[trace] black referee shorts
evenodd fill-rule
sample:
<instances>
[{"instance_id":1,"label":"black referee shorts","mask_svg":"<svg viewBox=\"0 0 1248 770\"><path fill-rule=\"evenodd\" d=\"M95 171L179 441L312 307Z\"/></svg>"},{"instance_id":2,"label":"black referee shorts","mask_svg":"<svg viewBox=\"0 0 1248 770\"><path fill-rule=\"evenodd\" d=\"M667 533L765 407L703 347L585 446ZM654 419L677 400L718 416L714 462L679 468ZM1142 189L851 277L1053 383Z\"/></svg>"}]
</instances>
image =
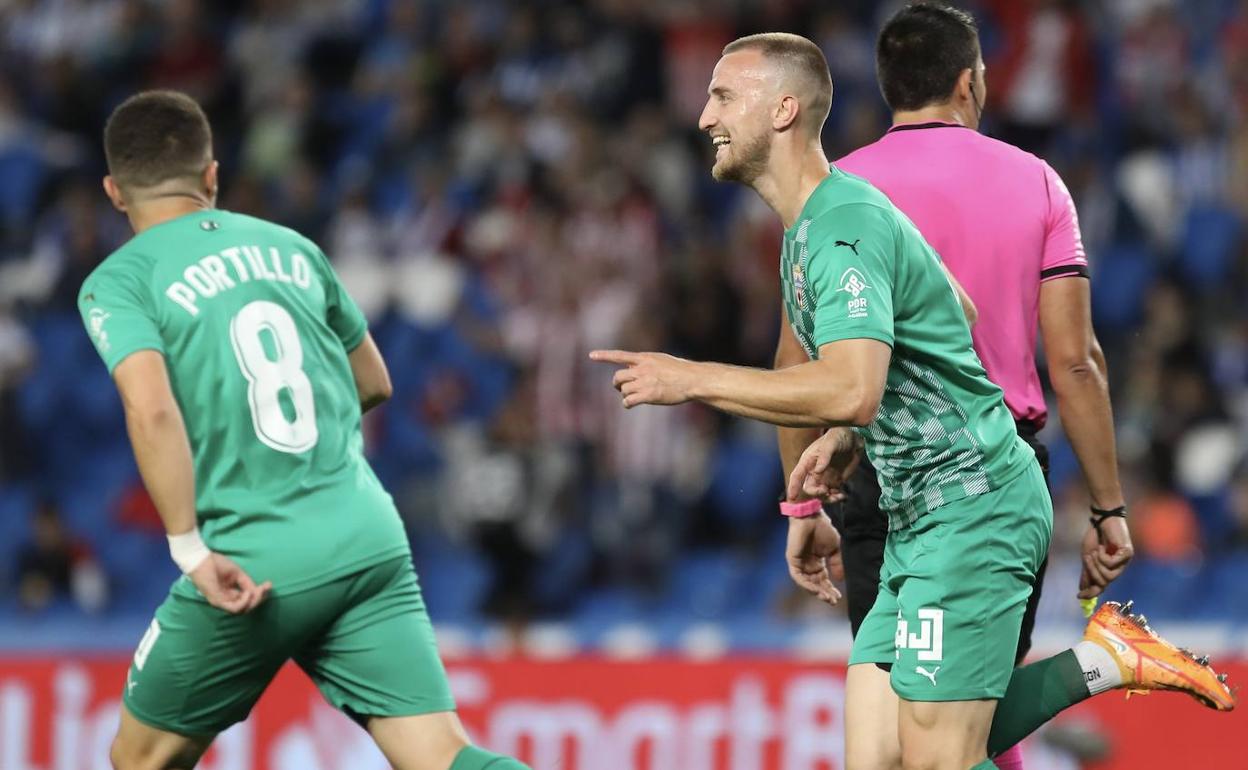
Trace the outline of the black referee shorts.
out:
<instances>
[{"instance_id":1,"label":"black referee shorts","mask_svg":"<svg viewBox=\"0 0 1248 770\"><path fill-rule=\"evenodd\" d=\"M846 579L846 598L852 633L856 636L861 625L876 600L888 526L887 517L879 508L880 489L876 472L864 455L858 469L845 485L846 499L831 512L842 534L842 554ZM1031 648L1031 639L1047 563L1047 557L1037 573L1035 586L1028 601L1021 628L1016 661L1021 663ZM1019 435L1033 448L1047 483L1049 479L1049 457L1047 447L1038 441L1036 424L1020 420L1017 425Z\"/></svg>"}]
</instances>

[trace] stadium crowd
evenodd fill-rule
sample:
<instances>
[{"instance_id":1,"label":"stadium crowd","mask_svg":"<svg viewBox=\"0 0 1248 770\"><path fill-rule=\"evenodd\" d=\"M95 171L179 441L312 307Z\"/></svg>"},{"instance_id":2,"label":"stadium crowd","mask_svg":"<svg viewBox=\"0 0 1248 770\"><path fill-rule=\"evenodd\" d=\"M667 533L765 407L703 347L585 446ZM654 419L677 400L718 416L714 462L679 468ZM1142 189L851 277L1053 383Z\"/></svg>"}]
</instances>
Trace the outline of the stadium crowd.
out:
<instances>
[{"instance_id":1,"label":"stadium crowd","mask_svg":"<svg viewBox=\"0 0 1248 770\"><path fill-rule=\"evenodd\" d=\"M724 44L739 34L780 29L808 34L826 51L837 88L824 144L832 158L876 139L889 123L874 80L874 30L899 3L723 0L458 0L234 0L17 0L0 9L0 570L0 613L147 613L173 576L161 528L128 454L121 409L75 312L75 295L85 275L129 234L100 191L102 122L114 104L140 88L179 88L201 100L214 124L224 207L282 222L318 240L367 314L395 381L395 397L365 421L371 460L405 516L434 620L637 617L754 620L805 606L790 596L774 502L781 483L773 430L695 408L620 410L608 369L589 364L585 353L598 346L664 350L689 357L767 366L777 340L779 222L747 191L710 180L711 142L695 128L710 72ZM1095 319L1107 355L1137 559L1118 590L1149 591L1150 616L1235 618L1248 623L1248 599L1234 587L1248 580L1248 237L1248 2L1225 0L979 0L961 3L980 19L989 88L985 131L1045 157L1062 175L1076 198L1092 270ZM1055 555L1072 554L1087 512L1079 471L1052 414L1045 438L1054 450Z\"/></svg>"}]
</instances>

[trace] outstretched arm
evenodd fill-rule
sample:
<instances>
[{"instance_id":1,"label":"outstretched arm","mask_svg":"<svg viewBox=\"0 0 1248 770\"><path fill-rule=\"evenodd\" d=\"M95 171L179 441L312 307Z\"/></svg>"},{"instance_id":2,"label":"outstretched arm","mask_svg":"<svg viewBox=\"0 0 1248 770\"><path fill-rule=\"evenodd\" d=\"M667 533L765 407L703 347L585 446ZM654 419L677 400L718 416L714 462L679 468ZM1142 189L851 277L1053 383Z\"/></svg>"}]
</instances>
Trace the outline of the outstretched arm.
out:
<instances>
[{"instance_id":1,"label":"outstretched arm","mask_svg":"<svg viewBox=\"0 0 1248 770\"><path fill-rule=\"evenodd\" d=\"M591 352L592 360L623 365L613 379L627 409L640 404L676 404L695 399L726 412L786 427L815 428L849 425L864 426L873 420L881 401L892 349L885 343L867 337L830 342L820 348L819 359L777 371L690 361L659 353L636 353L616 350Z\"/></svg>"}]
</instances>

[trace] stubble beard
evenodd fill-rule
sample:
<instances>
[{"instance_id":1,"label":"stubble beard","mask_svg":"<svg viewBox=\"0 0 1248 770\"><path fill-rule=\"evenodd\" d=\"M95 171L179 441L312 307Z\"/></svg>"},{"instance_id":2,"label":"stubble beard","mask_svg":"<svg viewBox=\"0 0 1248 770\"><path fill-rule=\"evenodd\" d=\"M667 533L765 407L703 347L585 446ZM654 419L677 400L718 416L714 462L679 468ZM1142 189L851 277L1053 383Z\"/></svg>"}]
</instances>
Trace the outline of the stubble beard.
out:
<instances>
[{"instance_id":1,"label":"stubble beard","mask_svg":"<svg viewBox=\"0 0 1248 770\"><path fill-rule=\"evenodd\" d=\"M764 134L740 145L738 155L734 162L723 164L717 163L712 169L712 176L717 182L735 182L750 186L766 169L770 156L771 145L770 137ZM730 146L729 153L736 144Z\"/></svg>"}]
</instances>

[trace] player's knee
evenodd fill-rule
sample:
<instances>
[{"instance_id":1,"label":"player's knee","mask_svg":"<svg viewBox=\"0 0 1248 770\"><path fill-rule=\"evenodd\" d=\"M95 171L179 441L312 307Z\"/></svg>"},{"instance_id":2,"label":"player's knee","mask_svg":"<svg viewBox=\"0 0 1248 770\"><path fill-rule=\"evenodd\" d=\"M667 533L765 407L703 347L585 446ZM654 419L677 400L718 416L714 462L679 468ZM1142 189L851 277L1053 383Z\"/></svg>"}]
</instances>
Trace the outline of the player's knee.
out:
<instances>
[{"instance_id":1,"label":"player's knee","mask_svg":"<svg viewBox=\"0 0 1248 770\"><path fill-rule=\"evenodd\" d=\"M899 748L895 744L887 746L883 743L872 745L846 743L846 770L902 770L902 760Z\"/></svg>"},{"instance_id":2,"label":"player's knee","mask_svg":"<svg viewBox=\"0 0 1248 770\"><path fill-rule=\"evenodd\" d=\"M965 770L972 767L985 756L984 747L974 747L970 741L962 741L952 737L949 731L933 731L919 734L912 733L902 738L901 745L901 770Z\"/></svg>"},{"instance_id":3,"label":"player's knee","mask_svg":"<svg viewBox=\"0 0 1248 770\"><path fill-rule=\"evenodd\" d=\"M878 731L871 734L846 734L846 770L902 770L902 757L895 729L891 735Z\"/></svg>"},{"instance_id":4,"label":"player's knee","mask_svg":"<svg viewBox=\"0 0 1248 770\"><path fill-rule=\"evenodd\" d=\"M117 735L110 746L109 759L114 770L190 770L196 766L198 751L185 751L174 757L168 757L155 746L127 739L124 735Z\"/></svg>"},{"instance_id":5,"label":"player's knee","mask_svg":"<svg viewBox=\"0 0 1248 770\"><path fill-rule=\"evenodd\" d=\"M111 764L114 770L147 770L155 767L152 763L153 759L148 752L144 752L132 742L119 735L111 743L109 756Z\"/></svg>"},{"instance_id":6,"label":"player's knee","mask_svg":"<svg viewBox=\"0 0 1248 770\"><path fill-rule=\"evenodd\" d=\"M938 766L936 758L930 747L923 745L917 741L908 741L903 744L901 752L901 762L902 770L937 770Z\"/></svg>"}]
</instances>

